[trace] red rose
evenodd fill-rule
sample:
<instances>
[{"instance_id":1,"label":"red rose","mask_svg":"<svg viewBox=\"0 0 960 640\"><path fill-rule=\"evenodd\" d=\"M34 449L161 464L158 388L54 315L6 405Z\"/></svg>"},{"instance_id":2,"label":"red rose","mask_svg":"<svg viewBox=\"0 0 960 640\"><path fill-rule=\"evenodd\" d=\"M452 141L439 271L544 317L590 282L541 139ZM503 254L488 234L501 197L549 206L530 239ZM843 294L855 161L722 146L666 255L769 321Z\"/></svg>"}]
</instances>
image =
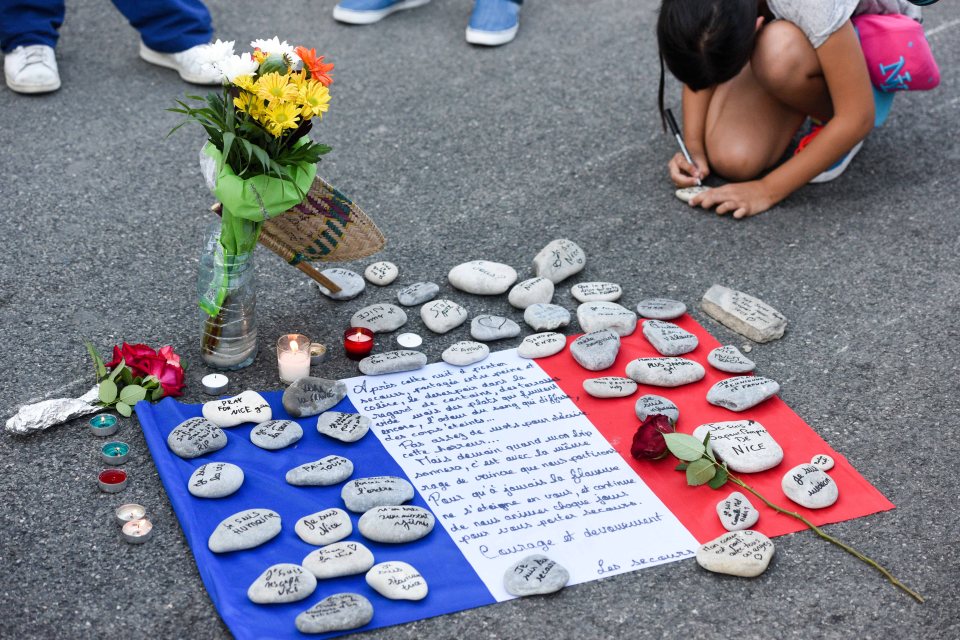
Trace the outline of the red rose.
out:
<instances>
[{"instance_id":1,"label":"red rose","mask_svg":"<svg viewBox=\"0 0 960 640\"><path fill-rule=\"evenodd\" d=\"M181 396L185 384L185 376L180 361L180 357L174 351L172 346L167 345L155 350L144 344L129 344L124 341L120 347L113 346L113 359L104 366L111 369L117 366L122 360L135 378L143 378L151 375L158 380L165 396Z\"/></svg>"},{"instance_id":2,"label":"red rose","mask_svg":"<svg viewBox=\"0 0 960 640\"><path fill-rule=\"evenodd\" d=\"M168 363L164 363L161 373L157 377L164 392L164 396L180 396L185 385L185 375L183 369L178 365Z\"/></svg>"},{"instance_id":3,"label":"red rose","mask_svg":"<svg viewBox=\"0 0 960 640\"><path fill-rule=\"evenodd\" d=\"M660 459L666 456L668 451L664 434L675 432L675 429L667 416L656 414L647 417L637 430L634 436L631 448L631 455L637 459L648 459L653 460Z\"/></svg>"}]
</instances>

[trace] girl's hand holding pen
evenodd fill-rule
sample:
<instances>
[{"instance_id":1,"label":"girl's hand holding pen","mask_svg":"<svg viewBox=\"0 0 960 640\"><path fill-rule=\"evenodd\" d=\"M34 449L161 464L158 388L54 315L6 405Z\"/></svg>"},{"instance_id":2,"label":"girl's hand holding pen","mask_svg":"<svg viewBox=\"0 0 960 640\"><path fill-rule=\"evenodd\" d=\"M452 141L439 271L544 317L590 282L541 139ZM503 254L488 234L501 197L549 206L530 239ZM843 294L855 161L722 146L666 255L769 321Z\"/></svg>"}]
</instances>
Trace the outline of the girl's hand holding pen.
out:
<instances>
[{"instance_id":1,"label":"girl's hand holding pen","mask_svg":"<svg viewBox=\"0 0 960 640\"><path fill-rule=\"evenodd\" d=\"M688 162L682 153L678 151L669 162L668 165L671 181L678 187L689 187L697 185L697 180L703 180L711 173L705 155L692 152L691 154L692 158L697 165L695 166Z\"/></svg>"}]
</instances>

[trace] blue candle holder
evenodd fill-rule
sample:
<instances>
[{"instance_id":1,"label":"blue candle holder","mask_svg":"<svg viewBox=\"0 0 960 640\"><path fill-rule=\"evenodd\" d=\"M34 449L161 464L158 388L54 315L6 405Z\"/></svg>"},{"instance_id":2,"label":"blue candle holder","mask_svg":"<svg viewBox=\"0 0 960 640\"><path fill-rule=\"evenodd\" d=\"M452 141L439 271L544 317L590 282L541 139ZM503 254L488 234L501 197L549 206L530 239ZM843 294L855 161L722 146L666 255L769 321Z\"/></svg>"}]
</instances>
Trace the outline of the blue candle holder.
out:
<instances>
[{"instance_id":1,"label":"blue candle holder","mask_svg":"<svg viewBox=\"0 0 960 640\"><path fill-rule=\"evenodd\" d=\"M113 435L119 428L119 423L116 416L108 414L100 414L90 419L89 423L92 433L97 436L102 437Z\"/></svg>"},{"instance_id":2,"label":"blue candle holder","mask_svg":"<svg viewBox=\"0 0 960 640\"><path fill-rule=\"evenodd\" d=\"M101 447L101 457L105 464L113 466L118 466L124 464L128 459L130 451L129 445L123 442L115 441L107 443Z\"/></svg>"}]
</instances>

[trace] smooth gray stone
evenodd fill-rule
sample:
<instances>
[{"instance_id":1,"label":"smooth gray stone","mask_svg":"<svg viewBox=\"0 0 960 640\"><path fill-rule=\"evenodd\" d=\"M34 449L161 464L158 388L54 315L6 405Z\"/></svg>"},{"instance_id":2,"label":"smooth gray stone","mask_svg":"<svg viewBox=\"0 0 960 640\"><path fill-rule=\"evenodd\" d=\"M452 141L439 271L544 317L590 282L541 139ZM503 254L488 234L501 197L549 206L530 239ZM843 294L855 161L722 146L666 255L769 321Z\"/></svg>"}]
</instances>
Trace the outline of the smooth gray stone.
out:
<instances>
[{"instance_id":1,"label":"smooth gray stone","mask_svg":"<svg viewBox=\"0 0 960 640\"><path fill-rule=\"evenodd\" d=\"M665 356L676 356L688 353L696 349L699 343L698 338L693 334L670 322L650 319L644 321L642 329L645 337L658 352Z\"/></svg>"},{"instance_id":2,"label":"smooth gray stone","mask_svg":"<svg viewBox=\"0 0 960 640\"><path fill-rule=\"evenodd\" d=\"M317 415L337 405L347 394L347 389L345 383L339 380L333 380L314 377L303 377L290 384L284 392L282 398L283 407L292 417L305 417Z\"/></svg>"},{"instance_id":3,"label":"smooth gray stone","mask_svg":"<svg viewBox=\"0 0 960 640\"><path fill-rule=\"evenodd\" d=\"M397 292L397 299L400 304L404 306L415 306L424 303L433 299L439 294L440 288L436 283L428 282L418 282L407 286Z\"/></svg>"},{"instance_id":4,"label":"smooth gray stone","mask_svg":"<svg viewBox=\"0 0 960 640\"><path fill-rule=\"evenodd\" d=\"M566 309L558 305L547 303L536 303L527 307L524 313L524 321L532 328L536 331L551 331L569 325L571 317L570 312Z\"/></svg>"},{"instance_id":5,"label":"smooth gray stone","mask_svg":"<svg viewBox=\"0 0 960 640\"><path fill-rule=\"evenodd\" d=\"M441 299L429 302L423 305L420 310L421 319L430 330L440 335L448 332L464 323L468 317L468 312L464 307L450 300Z\"/></svg>"},{"instance_id":6,"label":"smooth gray stone","mask_svg":"<svg viewBox=\"0 0 960 640\"><path fill-rule=\"evenodd\" d=\"M421 507L407 505L375 507L363 514L359 520L358 527L361 534L372 541L386 543L402 543L409 542L423 538L431 532L435 524L435 518L431 512Z\"/></svg>"},{"instance_id":7,"label":"smooth gray stone","mask_svg":"<svg viewBox=\"0 0 960 640\"><path fill-rule=\"evenodd\" d=\"M782 479L781 486L786 496L795 503L810 509L817 509L829 507L835 503L839 496L838 486L828 474L816 465L809 463L796 466L785 473Z\"/></svg>"},{"instance_id":8,"label":"smooth gray stone","mask_svg":"<svg viewBox=\"0 0 960 640\"><path fill-rule=\"evenodd\" d=\"M722 380L713 385L707 394L707 401L715 405L739 412L750 408L777 394L780 389L779 384L771 379L759 376L737 376Z\"/></svg>"},{"instance_id":9,"label":"smooth gray stone","mask_svg":"<svg viewBox=\"0 0 960 640\"><path fill-rule=\"evenodd\" d=\"M637 323L637 314L614 302L599 301L580 304L577 310L578 321L583 331L587 333L604 329L612 329L621 337L629 336L635 331Z\"/></svg>"},{"instance_id":10,"label":"smooth gray stone","mask_svg":"<svg viewBox=\"0 0 960 640\"><path fill-rule=\"evenodd\" d=\"M672 423L676 424L679 419L679 409L673 402L668 399L658 395L649 394L643 396L638 399L635 405L635 412L639 420L643 421L652 415L663 415L670 419Z\"/></svg>"},{"instance_id":11,"label":"smooth gray stone","mask_svg":"<svg viewBox=\"0 0 960 640\"><path fill-rule=\"evenodd\" d=\"M389 303L378 303L362 308L352 316L350 324L353 328L361 327L366 328L376 333L388 333L396 330L406 324L408 317L404 310L397 306Z\"/></svg>"},{"instance_id":12,"label":"smooth gray stone","mask_svg":"<svg viewBox=\"0 0 960 640\"><path fill-rule=\"evenodd\" d=\"M276 604L294 602L307 598L313 593L317 585L317 579L300 565L288 563L279 563L271 566L262 573L249 587L247 593L249 599L253 602L259 604Z\"/></svg>"},{"instance_id":13,"label":"smooth gray stone","mask_svg":"<svg viewBox=\"0 0 960 640\"><path fill-rule=\"evenodd\" d=\"M373 606L368 599L357 593L338 593L325 598L297 616L295 620L295 626L301 633L310 634L316 634L335 631L343 631L355 629L366 625L371 621L374 613Z\"/></svg>"},{"instance_id":14,"label":"smooth gray stone","mask_svg":"<svg viewBox=\"0 0 960 640\"><path fill-rule=\"evenodd\" d=\"M488 346L479 342L467 341L460 341L447 348L441 355L443 361L455 366L468 366L484 360L489 356L490 350Z\"/></svg>"},{"instance_id":15,"label":"smooth gray stone","mask_svg":"<svg viewBox=\"0 0 960 640\"><path fill-rule=\"evenodd\" d=\"M579 272L585 267L586 255L582 248L572 241L565 239L559 239L549 242L534 258L533 263L535 274L540 277L544 277L550 280L555 284Z\"/></svg>"},{"instance_id":16,"label":"smooth gray stone","mask_svg":"<svg viewBox=\"0 0 960 640\"><path fill-rule=\"evenodd\" d=\"M755 577L765 572L775 552L774 543L762 533L750 530L726 533L700 547L696 553L696 560L701 567L711 572L743 577Z\"/></svg>"},{"instance_id":17,"label":"smooth gray stone","mask_svg":"<svg viewBox=\"0 0 960 640\"><path fill-rule=\"evenodd\" d=\"M482 260L476 260L454 266L448 274L448 280L453 287L466 292L477 295L498 295L506 292L517 280L517 273L510 265Z\"/></svg>"},{"instance_id":18,"label":"smooth gray stone","mask_svg":"<svg viewBox=\"0 0 960 640\"><path fill-rule=\"evenodd\" d=\"M325 546L310 553L303 560L302 565L319 579L326 579L359 574L367 571L375 564L374 556L370 550L360 542L350 541L342 541Z\"/></svg>"},{"instance_id":19,"label":"smooth gray stone","mask_svg":"<svg viewBox=\"0 0 960 640\"><path fill-rule=\"evenodd\" d=\"M528 335L524 338L518 347L518 356L531 359L553 356L563 350L567 343L566 337L561 334L553 332L545 332Z\"/></svg>"},{"instance_id":20,"label":"smooth gray stone","mask_svg":"<svg viewBox=\"0 0 960 640\"><path fill-rule=\"evenodd\" d=\"M570 352L574 359L584 368L591 371L597 371L609 368L615 361L620 349L620 337L613 330L606 329L585 334L572 341L570 345Z\"/></svg>"},{"instance_id":21,"label":"smooth gray stone","mask_svg":"<svg viewBox=\"0 0 960 640\"><path fill-rule=\"evenodd\" d=\"M683 315L687 309L686 305L682 302L676 300L665 298L652 298L641 301L636 308L638 314L645 318L661 320L673 320Z\"/></svg>"},{"instance_id":22,"label":"smooth gray stone","mask_svg":"<svg viewBox=\"0 0 960 640\"><path fill-rule=\"evenodd\" d=\"M783 460L784 453L782 448L761 423L751 420L740 420L705 424L698 427L693 431L693 436L702 442L710 432L710 439L708 447L716 457L725 462L731 470L741 473L756 473L775 467Z\"/></svg>"},{"instance_id":23,"label":"smooth gray stone","mask_svg":"<svg viewBox=\"0 0 960 640\"><path fill-rule=\"evenodd\" d=\"M719 370L730 373L747 373L751 371L755 368L755 363L742 354L736 346L732 345L726 345L713 349L708 355L707 361L710 365Z\"/></svg>"},{"instance_id":24,"label":"smooth gray stone","mask_svg":"<svg viewBox=\"0 0 960 640\"><path fill-rule=\"evenodd\" d=\"M168 434L167 443L172 452L181 458L190 459L220 450L227 445L227 437L224 431L205 418L195 417L181 423Z\"/></svg>"},{"instance_id":25,"label":"smooth gray stone","mask_svg":"<svg viewBox=\"0 0 960 640\"><path fill-rule=\"evenodd\" d=\"M373 476L353 480L345 484L340 494L348 510L358 513L363 513L375 507L384 506L398 506L413 499L414 493L414 488L408 481L402 478L393 476Z\"/></svg>"},{"instance_id":26,"label":"smooth gray stone","mask_svg":"<svg viewBox=\"0 0 960 640\"><path fill-rule=\"evenodd\" d=\"M541 277L535 277L523 281L515 285L510 291L508 295L508 302L513 306L520 309L525 309L532 304L539 303L548 303L552 300L555 290L555 285L551 280Z\"/></svg>"},{"instance_id":27,"label":"smooth gray stone","mask_svg":"<svg viewBox=\"0 0 960 640\"><path fill-rule=\"evenodd\" d=\"M704 295L701 302L701 308L709 315L732 330L756 342L763 343L782 337L785 331L787 320L779 311L753 296L719 285L713 285Z\"/></svg>"},{"instance_id":28,"label":"smooth gray stone","mask_svg":"<svg viewBox=\"0 0 960 640\"><path fill-rule=\"evenodd\" d=\"M835 461L830 455L824 454L818 454L813 457L810 463L818 467L827 472L835 466Z\"/></svg>"},{"instance_id":29,"label":"smooth gray stone","mask_svg":"<svg viewBox=\"0 0 960 640\"><path fill-rule=\"evenodd\" d=\"M326 288L318 283L317 287L325 296L334 300L341 301L350 300L355 298L363 292L366 284L364 278L359 274L353 271L342 268L330 268L322 271L321 274L329 279L335 284L340 287L340 291L336 293L332 293Z\"/></svg>"},{"instance_id":30,"label":"smooth gray stone","mask_svg":"<svg viewBox=\"0 0 960 640\"><path fill-rule=\"evenodd\" d=\"M729 531L745 530L750 528L759 520L759 513L742 493L734 491L725 499L717 503L716 509L722 525Z\"/></svg>"},{"instance_id":31,"label":"smooth gray stone","mask_svg":"<svg viewBox=\"0 0 960 640\"><path fill-rule=\"evenodd\" d=\"M261 423L272 419L272 409L267 401L258 392L247 390L235 396L222 399L209 401L203 404L202 409L203 416L212 423L222 428L226 428L250 422L255 423Z\"/></svg>"},{"instance_id":32,"label":"smooth gray stone","mask_svg":"<svg viewBox=\"0 0 960 640\"><path fill-rule=\"evenodd\" d=\"M629 396L636 392L637 388L637 383L629 378L610 376L583 380L583 388L590 396L598 398L616 398Z\"/></svg>"},{"instance_id":33,"label":"smooth gray stone","mask_svg":"<svg viewBox=\"0 0 960 640\"><path fill-rule=\"evenodd\" d=\"M471 335L475 340L484 341L492 341L516 337L520 334L521 330L520 326L512 320L505 317L486 314L475 316L471 321L471 327L470 331Z\"/></svg>"},{"instance_id":34,"label":"smooth gray stone","mask_svg":"<svg viewBox=\"0 0 960 640\"><path fill-rule=\"evenodd\" d=\"M303 437L303 430L299 424L290 420L271 420L258 425L251 431L250 440L254 445L266 450L278 450L295 443Z\"/></svg>"},{"instance_id":35,"label":"smooth gray stone","mask_svg":"<svg viewBox=\"0 0 960 640\"><path fill-rule=\"evenodd\" d=\"M209 549L215 553L223 553L254 548L276 537L281 532L281 517L275 512L269 509L255 508L238 512L221 521L210 536L208 542Z\"/></svg>"},{"instance_id":36,"label":"smooth gray stone","mask_svg":"<svg viewBox=\"0 0 960 640\"><path fill-rule=\"evenodd\" d=\"M244 473L241 467L231 463L221 462L211 462L198 467L192 474L188 482L188 490L191 495L200 498L219 498L233 494L241 487L244 481Z\"/></svg>"},{"instance_id":37,"label":"smooth gray stone","mask_svg":"<svg viewBox=\"0 0 960 640\"><path fill-rule=\"evenodd\" d=\"M622 287L618 284L607 282L581 282L570 288L571 295L580 303L599 301L617 301L622 295Z\"/></svg>"},{"instance_id":38,"label":"smooth gray stone","mask_svg":"<svg viewBox=\"0 0 960 640\"><path fill-rule=\"evenodd\" d=\"M705 368L697 362L683 358L673 357L661 357L659 358L639 358L632 361L626 366L626 375L638 383L664 387L674 387L699 381L705 376Z\"/></svg>"},{"instance_id":39,"label":"smooth gray stone","mask_svg":"<svg viewBox=\"0 0 960 640\"><path fill-rule=\"evenodd\" d=\"M516 596L526 596L553 593L563 588L569 580L569 572L563 567L543 554L534 554L524 558L510 566L504 574L504 586L507 592Z\"/></svg>"},{"instance_id":40,"label":"smooth gray stone","mask_svg":"<svg viewBox=\"0 0 960 640\"><path fill-rule=\"evenodd\" d=\"M417 370L427 365L427 356L421 352L409 350L396 350L372 355L362 359L358 366L360 372L366 375L378 375Z\"/></svg>"},{"instance_id":41,"label":"smooth gray stone","mask_svg":"<svg viewBox=\"0 0 960 640\"><path fill-rule=\"evenodd\" d=\"M312 545L321 546L338 542L351 534L353 529L349 515L340 508L331 508L305 516L299 519L295 525L295 533L305 542Z\"/></svg>"},{"instance_id":42,"label":"smooth gray stone","mask_svg":"<svg viewBox=\"0 0 960 640\"><path fill-rule=\"evenodd\" d=\"M348 413L329 411L319 416L317 424L317 429L319 433L343 442L350 443L358 441L369 431L370 419L365 416L355 413Z\"/></svg>"},{"instance_id":43,"label":"smooth gray stone","mask_svg":"<svg viewBox=\"0 0 960 640\"><path fill-rule=\"evenodd\" d=\"M395 281L399 274L399 269L396 264L388 261L378 261L367 266L364 272L364 276L368 282L378 286L385 286L390 284Z\"/></svg>"},{"instance_id":44,"label":"smooth gray stone","mask_svg":"<svg viewBox=\"0 0 960 640\"><path fill-rule=\"evenodd\" d=\"M297 486L329 486L341 482L353 474L354 464L348 459L340 456L330 455L313 462L305 463L286 472L285 479L289 484Z\"/></svg>"},{"instance_id":45,"label":"smooth gray stone","mask_svg":"<svg viewBox=\"0 0 960 640\"><path fill-rule=\"evenodd\" d=\"M418 601L426 597L428 593L428 584L418 570L408 563L400 561L388 561L376 565L369 570L365 577L367 584L381 595L392 600L403 600Z\"/></svg>"}]
</instances>

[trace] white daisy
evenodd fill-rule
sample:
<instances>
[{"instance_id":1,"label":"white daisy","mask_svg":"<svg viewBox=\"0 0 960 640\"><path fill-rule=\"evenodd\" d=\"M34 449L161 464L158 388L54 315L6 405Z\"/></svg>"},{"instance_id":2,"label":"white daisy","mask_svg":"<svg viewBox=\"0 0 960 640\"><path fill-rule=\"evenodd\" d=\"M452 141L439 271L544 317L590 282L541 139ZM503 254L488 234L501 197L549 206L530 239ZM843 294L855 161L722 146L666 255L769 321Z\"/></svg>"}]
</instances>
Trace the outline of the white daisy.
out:
<instances>
[{"instance_id":1,"label":"white daisy","mask_svg":"<svg viewBox=\"0 0 960 640\"><path fill-rule=\"evenodd\" d=\"M259 49L268 55L273 54L278 54L283 56L289 60L293 64L300 62L300 59L294 51L294 47L285 41L281 42L276 36L270 39L258 39L251 42L251 46L255 49Z\"/></svg>"},{"instance_id":2,"label":"white daisy","mask_svg":"<svg viewBox=\"0 0 960 640\"><path fill-rule=\"evenodd\" d=\"M215 64L222 74L226 81L231 82L238 76L255 74L260 65L254 60L249 52L245 52L240 55L231 55L221 60Z\"/></svg>"},{"instance_id":3,"label":"white daisy","mask_svg":"<svg viewBox=\"0 0 960 640\"><path fill-rule=\"evenodd\" d=\"M203 63L216 64L234 54L234 49L235 41L222 41L218 38L217 41L206 45L201 51L201 59Z\"/></svg>"}]
</instances>

